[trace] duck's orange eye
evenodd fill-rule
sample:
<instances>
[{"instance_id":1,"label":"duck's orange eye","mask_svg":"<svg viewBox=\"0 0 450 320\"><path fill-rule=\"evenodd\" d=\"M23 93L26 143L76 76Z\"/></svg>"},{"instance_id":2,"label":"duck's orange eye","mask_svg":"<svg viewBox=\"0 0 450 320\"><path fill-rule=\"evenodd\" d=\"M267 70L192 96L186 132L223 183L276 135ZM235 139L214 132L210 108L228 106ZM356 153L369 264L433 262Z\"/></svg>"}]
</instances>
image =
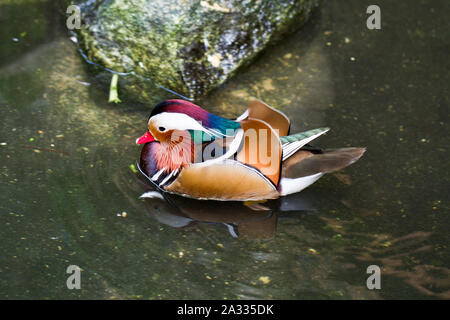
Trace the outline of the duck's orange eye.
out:
<instances>
[{"instance_id":1,"label":"duck's orange eye","mask_svg":"<svg viewBox=\"0 0 450 320\"><path fill-rule=\"evenodd\" d=\"M162 126L158 127L158 130L162 132L166 131L166 128L164 127L160 127Z\"/></svg>"}]
</instances>

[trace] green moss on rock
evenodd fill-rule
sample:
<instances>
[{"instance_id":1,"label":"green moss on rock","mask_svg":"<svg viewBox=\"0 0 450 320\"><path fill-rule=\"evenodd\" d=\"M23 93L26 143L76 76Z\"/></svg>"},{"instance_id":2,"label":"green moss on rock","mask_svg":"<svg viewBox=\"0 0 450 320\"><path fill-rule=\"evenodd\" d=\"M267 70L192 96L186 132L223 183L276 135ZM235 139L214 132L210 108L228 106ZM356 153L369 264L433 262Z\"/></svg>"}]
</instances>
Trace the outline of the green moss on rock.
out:
<instances>
[{"instance_id":1,"label":"green moss on rock","mask_svg":"<svg viewBox=\"0 0 450 320\"><path fill-rule=\"evenodd\" d=\"M138 76L121 77L121 88L131 99L143 102L155 102L167 93L161 90L158 84L191 98L202 96L228 79L242 66L250 63L255 56L269 44L287 32L297 29L304 23L319 0L283 0L279 1L267 0L220 0L216 1L206 0L167 0L163 1L145 0L122 0L90 1L78 1L82 14L82 27L78 34L79 42L89 59L101 65L119 72L133 72ZM98 79L106 82L112 76L100 75ZM152 82L141 78L151 78Z\"/></svg>"}]
</instances>

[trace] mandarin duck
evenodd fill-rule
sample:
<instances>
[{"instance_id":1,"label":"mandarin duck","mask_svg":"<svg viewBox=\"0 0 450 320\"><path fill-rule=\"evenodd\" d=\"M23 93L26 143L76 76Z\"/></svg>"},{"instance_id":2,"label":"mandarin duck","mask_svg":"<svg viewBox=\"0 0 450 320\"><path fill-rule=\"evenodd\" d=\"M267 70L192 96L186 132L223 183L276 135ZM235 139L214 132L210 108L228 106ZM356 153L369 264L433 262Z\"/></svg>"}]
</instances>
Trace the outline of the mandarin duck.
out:
<instances>
[{"instance_id":1,"label":"mandarin duck","mask_svg":"<svg viewBox=\"0 0 450 320\"><path fill-rule=\"evenodd\" d=\"M327 132L330 128L320 128L289 135L290 121L285 114L258 100L250 101L247 109L241 116L234 120L217 116L190 102L183 100L165 100L153 109L148 120L146 133L136 140L136 144L144 144L137 168L159 191L171 193L202 200L243 201L256 201L276 198L301 191L316 181L323 175L343 168L357 161L365 153L365 148L357 148L323 149L312 146L308 143Z\"/></svg>"}]
</instances>

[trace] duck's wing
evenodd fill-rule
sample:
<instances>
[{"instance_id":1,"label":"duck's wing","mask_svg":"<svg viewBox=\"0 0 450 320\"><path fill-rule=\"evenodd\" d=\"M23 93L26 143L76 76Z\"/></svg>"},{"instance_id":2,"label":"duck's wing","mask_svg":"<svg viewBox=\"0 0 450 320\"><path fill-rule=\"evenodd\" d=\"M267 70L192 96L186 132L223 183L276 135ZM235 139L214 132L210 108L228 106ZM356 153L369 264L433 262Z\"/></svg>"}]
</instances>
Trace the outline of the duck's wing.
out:
<instances>
[{"instance_id":1,"label":"duck's wing","mask_svg":"<svg viewBox=\"0 0 450 320\"><path fill-rule=\"evenodd\" d=\"M319 173L330 173L342 169L358 160L364 153L367 149L363 148L349 147L350 148L328 149L320 153L314 153L304 150L300 150L284 162L283 161L282 174L283 178L291 178L291 179L309 176Z\"/></svg>"},{"instance_id":2,"label":"duck's wing","mask_svg":"<svg viewBox=\"0 0 450 320\"><path fill-rule=\"evenodd\" d=\"M236 160L246 165L257 169L277 187L279 181L282 156L282 148L279 136L278 135L269 124L262 120L249 118L240 122L243 130L243 138L238 152L236 156Z\"/></svg>"},{"instance_id":3,"label":"duck's wing","mask_svg":"<svg viewBox=\"0 0 450 320\"><path fill-rule=\"evenodd\" d=\"M340 148L342 149L326 150L321 153L314 153L310 151L300 150L283 163L282 174L278 189L282 196L298 192L306 188L320 178L323 174L339 170L357 161L362 156L366 149L364 148Z\"/></svg>"},{"instance_id":4,"label":"duck's wing","mask_svg":"<svg viewBox=\"0 0 450 320\"><path fill-rule=\"evenodd\" d=\"M202 160L195 162L201 163L205 166L209 166L215 163L219 163L227 159L234 159L241 163L258 171L276 186L279 182L281 162L282 150L280 138L270 125L262 120L256 119L247 119L240 122L241 128L237 130L235 136L216 140L204 146ZM214 157L208 157L214 149L219 151L224 150L223 154L214 153Z\"/></svg>"},{"instance_id":5,"label":"duck's wing","mask_svg":"<svg viewBox=\"0 0 450 320\"><path fill-rule=\"evenodd\" d=\"M329 131L329 128L319 128L303 132L288 136L280 137L281 145L282 143L283 156L282 161L285 161L299 150L304 146L313 140L317 138L328 131Z\"/></svg>"},{"instance_id":6,"label":"duck's wing","mask_svg":"<svg viewBox=\"0 0 450 320\"><path fill-rule=\"evenodd\" d=\"M251 100L248 105L248 109L240 116L235 121L241 121L252 118L261 120L269 124L274 130L278 131L278 135L281 137L289 134L290 125L290 121L286 115L280 111L274 108L259 100Z\"/></svg>"}]
</instances>

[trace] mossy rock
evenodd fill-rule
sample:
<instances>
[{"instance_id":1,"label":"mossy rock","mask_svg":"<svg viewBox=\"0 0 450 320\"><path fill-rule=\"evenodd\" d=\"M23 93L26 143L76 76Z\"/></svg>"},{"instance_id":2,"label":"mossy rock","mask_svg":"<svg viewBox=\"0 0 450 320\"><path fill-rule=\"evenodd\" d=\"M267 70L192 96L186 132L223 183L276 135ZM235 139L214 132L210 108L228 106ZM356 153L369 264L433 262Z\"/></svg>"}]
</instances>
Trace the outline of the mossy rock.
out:
<instances>
[{"instance_id":1,"label":"mossy rock","mask_svg":"<svg viewBox=\"0 0 450 320\"><path fill-rule=\"evenodd\" d=\"M125 93L129 99L142 102L152 102L163 98L168 93L159 87L162 86L190 98L197 98L207 93L231 77L241 67L250 63L260 51L285 34L301 27L320 0L248 0L219 0L215 1L201 0L114 0L90 0L86 1L73 1L81 7L82 25L78 33L78 40L81 48L90 60L112 70L120 72L131 72L136 75L121 77L120 90L121 94ZM107 83L111 76L108 72L98 72L98 80Z\"/></svg>"}]
</instances>

